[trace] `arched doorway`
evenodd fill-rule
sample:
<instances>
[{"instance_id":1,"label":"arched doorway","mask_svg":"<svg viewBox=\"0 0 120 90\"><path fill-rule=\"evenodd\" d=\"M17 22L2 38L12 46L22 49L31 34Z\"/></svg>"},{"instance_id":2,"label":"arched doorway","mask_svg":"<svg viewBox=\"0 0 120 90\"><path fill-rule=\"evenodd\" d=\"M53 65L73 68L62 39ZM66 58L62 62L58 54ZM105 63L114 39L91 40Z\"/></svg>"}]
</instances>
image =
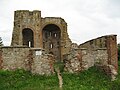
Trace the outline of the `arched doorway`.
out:
<instances>
[{"instance_id":1,"label":"arched doorway","mask_svg":"<svg viewBox=\"0 0 120 90\"><path fill-rule=\"evenodd\" d=\"M25 28L25 30L24 28L22 32L23 40L23 45L26 46L30 47L34 47L34 38L33 31L30 29L29 28Z\"/></svg>"},{"instance_id":2,"label":"arched doorway","mask_svg":"<svg viewBox=\"0 0 120 90\"><path fill-rule=\"evenodd\" d=\"M54 56L55 54L56 59L59 60L61 59L61 46L60 48L61 44L60 42L61 38L61 34L60 29L57 25L53 24L50 24L46 25L43 29L42 34L43 32L43 47L47 53L53 52L52 53Z\"/></svg>"}]
</instances>

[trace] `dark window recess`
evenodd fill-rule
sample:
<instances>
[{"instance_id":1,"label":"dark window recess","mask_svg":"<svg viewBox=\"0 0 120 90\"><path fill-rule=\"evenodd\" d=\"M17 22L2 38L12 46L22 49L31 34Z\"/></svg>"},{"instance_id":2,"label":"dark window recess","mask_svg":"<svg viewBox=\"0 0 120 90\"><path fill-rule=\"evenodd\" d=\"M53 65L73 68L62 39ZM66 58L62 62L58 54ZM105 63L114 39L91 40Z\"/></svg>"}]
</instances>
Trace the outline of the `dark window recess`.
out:
<instances>
[{"instance_id":1,"label":"dark window recess","mask_svg":"<svg viewBox=\"0 0 120 90\"><path fill-rule=\"evenodd\" d=\"M53 52L50 52L48 53L54 55Z\"/></svg>"},{"instance_id":2,"label":"dark window recess","mask_svg":"<svg viewBox=\"0 0 120 90\"><path fill-rule=\"evenodd\" d=\"M43 43L45 43L45 46L44 44L42 45L46 47L43 48L45 49L47 53L51 52L55 53L53 54L56 55L56 59L60 60L61 54L60 47L60 43L61 35L60 37L61 34L60 29L57 25L53 24L50 24L46 25L43 29L42 34L43 32Z\"/></svg>"},{"instance_id":3,"label":"dark window recess","mask_svg":"<svg viewBox=\"0 0 120 90\"><path fill-rule=\"evenodd\" d=\"M100 37L100 42L101 44L102 40Z\"/></svg>"},{"instance_id":4,"label":"dark window recess","mask_svg":"<svg viewBox=\"0 0 120 90\"><path fill-rule=\"evenodd\" d=\"M45 48L45 42L43 42L43 48Z\"/></svg>"},{"instance_id":5,"label":"dark window recess","mask_svg":"<svg viewBox=\"0 0 120 90\"><path fill-rule=\"evenodd\" d=\"M47 35L47 31L45 34L45 35L46 40L48 36Z\"/></svg>"},{"instance_id":6,"label":"dark window recess","mask_svg":"<svg viewBox=\"0 0 120 90\"><path fill-rule=\"evenodd\" d=\"M97 46L97 40L95 40L95 46Z\"/></svg>"},{"instance_id":7,"label":"dark window recess","mask_svg":"<svg viewBox=\"0 0 120 90\"><path fill-rule=\"evenodd\" d=\"M32 11L31 13L30 11L29 15L33 15Z\"/></svg>"},{"instance_id":8,"label":"dark window recess","mask_svg":"<svg viewBox=\"0 0 120 90\"><path fill-rule=\"evenodd\" d=\"M115 40L113 37L112 40Z\"/></svg>"},{"instance_id":9,"label":"dark window recess","mask_svg":"<svg viewBox=\"0 0 120 90\"><path fill-rule=\"evenodd\" d=\"M104 47L107 47L107 39L105 39L104 42Z\"/></svg>"},{"instance_id":10,"label":"dark window recess","mask_svg":"<svg viewBox=\"0 0 120 90\"><path fill-rule=\"evenodd\" d=\"M28 28L24 28L26 29L23 29L22 33L23 39L23 45L30 47L34 47L34 35L32 30Z\"/></svg>"}]
</instances>

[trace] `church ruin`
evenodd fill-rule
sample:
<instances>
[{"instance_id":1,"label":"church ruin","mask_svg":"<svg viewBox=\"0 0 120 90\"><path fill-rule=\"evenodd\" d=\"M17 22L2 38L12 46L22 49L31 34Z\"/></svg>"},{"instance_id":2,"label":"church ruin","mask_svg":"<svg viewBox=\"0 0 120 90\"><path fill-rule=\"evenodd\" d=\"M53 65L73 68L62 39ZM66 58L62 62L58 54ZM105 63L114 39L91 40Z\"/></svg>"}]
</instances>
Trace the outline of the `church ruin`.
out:
<instances>
[{"instance_id":1,"label":"church ruin","mask_svg":"<svg viewBox=\"0 0 120 90\"><path fill-rule=\"evenodd\" d=\"M64 54L68 53L67 49L69 48L71 42L68 36L67 31L67 23L62 18L58 17L48 17L42 18L41 16L41 12L39 11L35 11L31 12L26 10L21 10L19 11L15 11L14 25L12 41L11 46L26 46L34 48L40 48L44 49L46 53L51 53L56 56L56 59L59 60L61 59Z\"/></svg>"},{"instance_id":2,"label":"church ruin","mask_svg":"<svg viewBox=\"0 0 120 90\"><path fill-rule=\"evenodd\" d=\"M110 65L117 73L118 67L117 48L116 35L108 35L96 38L96 39L91 40L79 45L76 44L71 41L67 32L67 24L63 18L59 17L44 17L46 18L41 17L41 11L36 10L32 11L24 10L16 10L14 14L14 26L12 35L12 39L11 46L7 47L1 47L0 50L0 68L6 70L24 69L27 70L31 71L32 73L45 74L50 74L54 72L54 66L53 68L54 63L59 61L64 62L65 67L63 68L67 71L72 73L77 72L79 72L83 70L87 70L88 68L93 66L97 66L103 69L106 73L111 75L115 73L111 74L112 70L110 69Z\"/></svg>"}]
</instances>

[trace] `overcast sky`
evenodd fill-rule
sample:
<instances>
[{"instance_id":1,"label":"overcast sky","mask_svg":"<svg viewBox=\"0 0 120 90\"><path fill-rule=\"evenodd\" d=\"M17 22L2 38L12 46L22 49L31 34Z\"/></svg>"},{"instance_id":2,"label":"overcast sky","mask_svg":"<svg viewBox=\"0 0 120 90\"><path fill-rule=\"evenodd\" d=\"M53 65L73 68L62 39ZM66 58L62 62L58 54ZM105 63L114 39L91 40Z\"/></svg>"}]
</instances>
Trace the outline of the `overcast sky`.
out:
<instances>
[{"instance_id":1,"label":"overcast sky","mask_svg":"<svg viewBox=\"0 0 120 90\"><path fill-rule=\"evenodd\" d=\"M42 17L59 17L64 18L68 25L68 32L69 36L73 42L75 42L79 44L89 40L92 39L102 36L112 34L117 34L118 40L119 43L120 41L120 0L0 0L0 37L2 37L4 45L10 45L12 36L13 25L14 15L14 11L17 10L31 10L29 11L36 10L41 10L42 14Z\"/></svg>"}]
</instances>

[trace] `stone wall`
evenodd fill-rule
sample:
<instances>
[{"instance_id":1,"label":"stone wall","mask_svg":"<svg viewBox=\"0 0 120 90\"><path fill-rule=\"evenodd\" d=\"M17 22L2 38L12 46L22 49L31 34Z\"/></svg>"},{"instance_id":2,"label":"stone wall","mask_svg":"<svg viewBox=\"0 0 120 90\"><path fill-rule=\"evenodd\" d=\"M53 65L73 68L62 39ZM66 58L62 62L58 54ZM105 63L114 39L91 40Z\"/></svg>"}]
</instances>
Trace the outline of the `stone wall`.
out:
<instances>
[{"instance_id":1,"label":"stone wall","mask_svg":"<svg viewBox=\"0 0 120 90\"><path fill-rule=\"evenodd\" d=\"M21 47L2 47L0 50L0 68L4 70L10 70L23 69L29 71L30 71L35 74L41 74L41 75L45 74L49 75L48 74L54 73L54 68L53 66L55 59L53 55L47 54L44 53L44 50L43 50L39 48L35 48Z\"/></svg>"},{"instance_id":2,"label":"stone wall","mask_svg":"<svg viewBox=\"0 0 120 90\"><path fill-rule=\"evenodd\" d=\"M41 55L37 54L37 51L39 54L39 49L33 49L31 50L33 57L32 55L33 60L31 64L31 72L35 74L40 74L41 75L45 74L49 75L53 73L54 73L54 64L55 60L54 56L50 54L46 54L42 53Z\"/></svg>"},{"instance_id":3,"label":"stone wall","mask_svg":"<svg viewBox=\"0 0 120 90\"><path fill-rule=\"evenodd\" d=\"M1 48L2 54L2 65L1 63L2 69L7 70L9 70L22 69L29 70L30 69L29 66L29 57L28 59L29 55L29 48L23 47L13 47L15 48L11 47L3 47Z\"/></svg>"},{"instance_id":4,"label":"stone wall","mask_svg":"<svg viewBox=\"0 0 120 90\"><path fill-rule=\"evenodd\" d=\"M95 39L93 39L84 43L79 45L79 48L86 48L90 51L93 51L97 49L98 48L106 48L107 49L108 59L108 64L113 65L117 71L118 69L118 57L117 53L118 55L117 50L117 38L116 40L117 35L107 35L105 36L99 37Z\"/></svg>"},{"instance_id":5,"label":"stone wall","mask_svg":"<svg viewBox=\"0 0 120 90\"><path fill-rule=\"evenodd\" d=\"M65 70L71 72L71 73L78 72L85 70L86 70L91 67L95 65L100 66L107 65L108 56L107 51L108 50L104 48L100 48L93 51L89 51L88 49L84 48L77 48L77 45L73 44L72 43L72 47L73 45L75 46L71 49L70 53L64 56L65 66Z\"/></svg>"},{"instance_id":6,"label":"stone wall","mask_svg":"<svg viewBox=\"0 0 120 90\"><path fill-rule=\"evenodd\" d=\"M91 67L94 66L100 67L104 72L113 77L115 76L113 75L117 75L118 65L117 52L117 48L116 35L106 35L108 36L103 36L86 42L78 46L78 45L74 43L72 45L71 43L71 48L68 54L64 55L65 69L67 71L72 72L70 73L79 72L83 70L86 70Z\"/></svg>"}]
</instances>

